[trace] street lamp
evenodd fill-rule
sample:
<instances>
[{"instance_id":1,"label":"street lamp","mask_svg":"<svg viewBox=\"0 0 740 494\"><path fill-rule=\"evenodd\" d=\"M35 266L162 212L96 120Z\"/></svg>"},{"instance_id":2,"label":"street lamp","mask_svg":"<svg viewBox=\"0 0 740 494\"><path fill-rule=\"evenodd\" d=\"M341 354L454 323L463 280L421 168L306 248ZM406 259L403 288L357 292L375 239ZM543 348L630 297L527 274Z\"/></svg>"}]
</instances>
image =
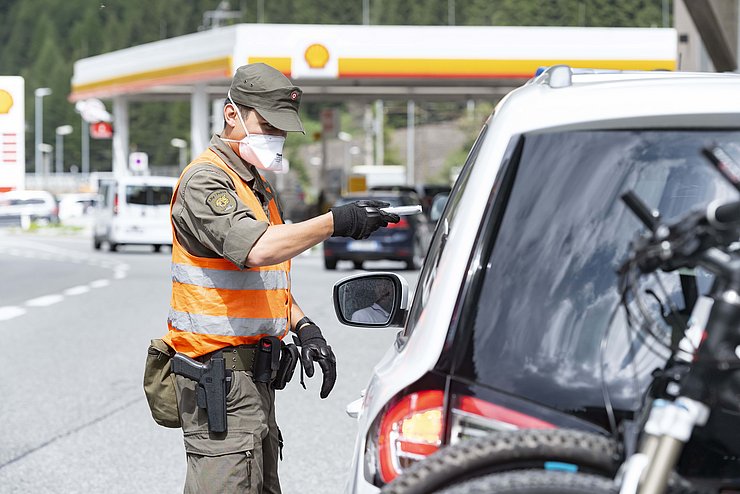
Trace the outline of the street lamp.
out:
<instances>
[{"instance_id":1,"label":"street lamp","mask_svg":"<svg viewBox=\"0 0 740 494\"><path fill-rule=\"evenodd\" d=\"M171 145L179 150L179 166L182 170L186 165L186 150L188 143L186 140L178 138L173 138L170 142Z\"/></svg>"},{"instance_id":2,"label":"street lamp","mask_svg":"<svg viewBox=\"0 0 740 494\"><path fill-rule=\"evenodd\" d=\"M42 135L43 131L43 97L53 94L50 88L43 87L41 88L37 88L34 93L35 95L35 172L36 176L39 176L42 170L42 161L43 157L42 152L41 145L43 141Z\"/></svg>"},{"instance_id":3,"label":"street lamp","mask_svg":"<svg viewBox=\"0 0 740 494\"><path fill-rule=\"evenodd\" d=\"M73 129L71 125L64 125L56 128L55 132L56 134L56 165L55 170L57 174L61 174L64 170L63 147L63 137L72 133Z\"/></svg>"}]
</instances>

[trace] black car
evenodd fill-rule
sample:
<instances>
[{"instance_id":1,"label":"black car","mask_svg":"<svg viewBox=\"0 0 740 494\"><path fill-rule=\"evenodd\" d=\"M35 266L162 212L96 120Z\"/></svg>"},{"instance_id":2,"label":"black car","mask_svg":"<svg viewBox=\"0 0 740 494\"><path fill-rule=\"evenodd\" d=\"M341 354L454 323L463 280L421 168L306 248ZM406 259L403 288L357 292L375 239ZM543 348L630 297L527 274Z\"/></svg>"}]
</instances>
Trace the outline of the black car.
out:
<instances>
[{"instance_id":1,"label":"black car","mask_svg":"<svg viewBox=\"0 0 740 494\"><path fill-rule=\"evenodd\" d=\"M326 269L336 269L337 263L343 260L353 261L355 269L362 269L363 262L369 260L389 260L405 262L407 269L419 269L428 247L431 233L430 223L424 214L402 216L399 222L380 229L370 235L368 239L358 240L341 237L331 237L324 242L324 259ZM402 193L383 191L349 195L341 198L336 202L335 207L350 202L366 199L389 202L391 206L419 205L418 198L414 195Z\"/></svg>"},{"instance_id":2,"label":"black car","mask_svg":"<svg viewBox=\"0 0 740 494\"><path fill-rule=\"evenodd\" d=\"M422 184L424 185L408 186L393 185L389 186L374 186L369 188L370 192L384 191L388 191L404 193L411 195L416 195L420 204L422 205L423 211L433 222L435 221L431 216L433 203L436 197L440 195L449 195L452 186L437 184Z\"/></svg>"}]
</instances>

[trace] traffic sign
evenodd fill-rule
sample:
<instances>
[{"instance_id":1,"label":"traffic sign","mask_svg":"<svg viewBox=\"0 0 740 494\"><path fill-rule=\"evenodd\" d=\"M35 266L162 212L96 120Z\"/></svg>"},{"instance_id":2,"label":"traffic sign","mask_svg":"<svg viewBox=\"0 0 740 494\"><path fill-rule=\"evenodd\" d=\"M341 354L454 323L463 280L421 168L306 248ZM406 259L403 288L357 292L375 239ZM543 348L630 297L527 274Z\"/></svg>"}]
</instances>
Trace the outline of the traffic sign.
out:
<instances>
[{"instance_id":1,"label":"traffic sign","mask_svg":"<svg viewBox=\"0 0 740 494\"><path fill-rule=\"evenodd\" d=\"M90 137L97 139L108 139L112 138L113 134L113 129L111 123L101 121L90 124Z\"/></svg>"},{"instance_id":2,"label":"traffic sign","mask_svg":"<svg viewBox=\"0 0 740 494\"><path fill-rule=\"evenodd\" d=\"M132 152L129 156L129 169L134 173L142 173L148 171L148 157L147 153L143 152Z\"/></svg>"},{"instance_id":3,"label":"traffic sign","mask_svg":"<svg viewBox=\"0 0 740 494\"><path fill-rule=\"evenodd\" d=\"M322 137L335 137L339 131L339 112L333 108L323 108L320 112L320 121L322 125Z\"/></svg>"}]
</instances>

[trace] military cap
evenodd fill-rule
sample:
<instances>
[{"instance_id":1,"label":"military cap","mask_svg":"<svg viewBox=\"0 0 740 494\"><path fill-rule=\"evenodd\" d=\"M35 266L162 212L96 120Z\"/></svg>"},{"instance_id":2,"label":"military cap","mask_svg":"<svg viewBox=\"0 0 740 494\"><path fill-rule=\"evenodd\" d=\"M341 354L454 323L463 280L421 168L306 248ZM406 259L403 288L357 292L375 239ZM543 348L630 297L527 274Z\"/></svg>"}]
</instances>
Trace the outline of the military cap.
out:
<instances>
[{"instance_id":1,"label":"military cap","mask_svg":"<svg viewBox=\"0 0 740 494\"><path fill-rule=\"evenodd\" d=\"M302 90L291 83L289 79L279 71L272 67L263 63L254 63L239 67L233 77L229 92L230 96L235 103L254 109L272 126L285 131L305 132L298 114Z\"/></svg>"}]
</instances>

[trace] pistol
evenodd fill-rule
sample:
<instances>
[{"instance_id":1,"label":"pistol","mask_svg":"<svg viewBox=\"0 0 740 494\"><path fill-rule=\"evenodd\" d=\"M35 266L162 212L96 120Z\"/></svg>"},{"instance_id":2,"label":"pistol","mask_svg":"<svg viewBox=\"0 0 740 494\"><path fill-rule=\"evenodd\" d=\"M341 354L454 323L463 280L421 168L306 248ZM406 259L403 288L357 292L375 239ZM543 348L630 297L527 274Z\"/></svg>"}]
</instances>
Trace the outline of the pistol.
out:
<instances>
[{"instance_id":1,"label":"pistol","mask_svg":"<svg viewBox=\"0 0 740 494\"><path fill-rule=\"evenodd\" d=\"M208 417L208 426L210 431L219 433L227 431L226 395L227 379L225 365L223 357L219 352L212 357L207 363L201 363L181 353L176 353L171 362L173 373L189 378L197 382L197 406L206 410Z\"/></svg>"}]
</instances>

